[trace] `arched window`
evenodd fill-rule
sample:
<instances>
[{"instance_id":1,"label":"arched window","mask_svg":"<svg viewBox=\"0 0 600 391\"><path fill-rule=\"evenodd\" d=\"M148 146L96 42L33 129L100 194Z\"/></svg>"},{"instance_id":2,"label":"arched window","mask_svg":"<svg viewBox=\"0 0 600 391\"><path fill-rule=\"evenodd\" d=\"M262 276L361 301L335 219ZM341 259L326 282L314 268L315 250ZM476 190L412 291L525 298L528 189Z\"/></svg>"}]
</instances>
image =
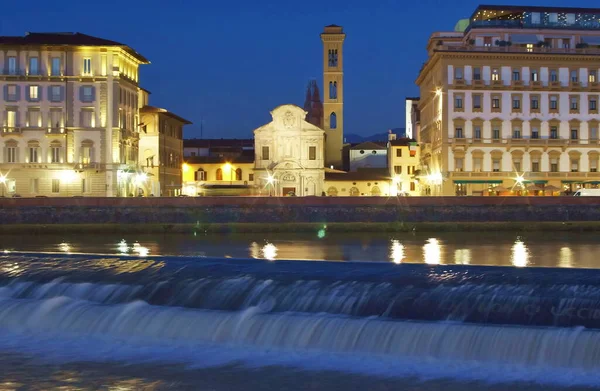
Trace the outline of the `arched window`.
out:
<instances>
[{"instance_id":1,"label":"arched window","mask_svg":"<svg viewBox=\"0 0 600 391\"><path fill-rule=\"evenodd\" d=\"M195 181L206 181L206 172L201 168L195 172Z\"/></svg>"},{"instance_id":2,"label":"arched window","mask_svg":"<svg viewBox=\"0 0 600 391\"><path fill-rule=\"evenodd\" d=\"M331 113L330 116L330 129L336 129L337 127L337 117L335 113Z\"/></svg>"},{"instance_id":3,"label":"arched window","mask_svg":"<svg viewBox=\"0 0 600 391\"><path fill-rule=\"evenodd\" d=\"M330 81L329 84L329 98L332 99L337 99L337 81Z\"/></svg>"},{"instance_id":4,"label":"arched window","mask_svg":"<svg viewBox=\"0 0 600 391\"><path fill-rule=\"evenodd\" d=\"M338 191L337 188L332 186L328 188L327 193L328 196L336 196L338 195Z\"/></svg>"},{"instance_id":5,"label":"arched window","mask_svg":"<svg viewBox=\"0 0 600 391\"><path fill-rule=\"evenodd\" d=\"M374 186L371 190L371 195L374 196L381 196L381 191L379 187L378 186Z\"/></svg>"},{"instance_id":6,"label":"arched window","mask_svg":"<svg viewBox=\"0 0 600 391\"><path fill-rule=\"evenodd\" d=\"M236 181L241 181L242 179L242 170L241 168L237 168L235 171Z\"/></svg>"},{"instance_id":7,"label":"arched window","mask_svg":"<svg viewBox=\"0 0 600 391\"><path fill-rule=\"evenodd\" d=\"M222 181L223 179L223 172L221 168L218 168L216 171L216 180L218 181Z\"/></svg>"},{"instance_id":8,"label":"arched window","mask_svg":"<svg viewBox=\"0 0 600 391\"><path fill-rule=\"evenodd\" d=\"M351 188L350 188L349 192L350 196L359 196L360 194L360 192L358 188L357 187L353 187Z\"/></svg>"}]
</instances>

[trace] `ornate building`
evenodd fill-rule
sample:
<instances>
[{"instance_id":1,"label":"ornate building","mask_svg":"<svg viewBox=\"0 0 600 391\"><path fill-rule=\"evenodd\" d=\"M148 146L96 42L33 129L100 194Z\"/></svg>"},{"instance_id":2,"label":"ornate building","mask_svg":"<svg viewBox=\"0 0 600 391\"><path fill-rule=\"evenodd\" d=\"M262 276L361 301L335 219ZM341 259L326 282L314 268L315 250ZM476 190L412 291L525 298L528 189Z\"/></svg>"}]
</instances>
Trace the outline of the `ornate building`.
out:
<instances>
[{"instance_id":1,"label":"ornate building","mask_svg":"<svg viewBox=\"0 0 600 391\"><path fill-rule=\"evenodd\" d=\"M419 105L421 127L418 139L421 146L422 180L432 195L524 194L549 195L600 184L599 159L600 154L598 110L600 93L600 9L512 6L479 6L468 21L458 31L433 33L428 42L429 57L416 80L422 94Z\"/></svg>"},{"instance_id":2,"label":"ornate building","mask_svg":"<svg viewBox=\"0 0 600 391\"><path fill-rule=\"evenodd\" d=\"M131 48L124 44L79 33L29 33L24 36L0 36L0 142L0 184L2 195L37 196L109 196L128 195L133 182L144 178L133 174L137 171L139 131L138 126L138 68L149 61Z\"/></svg>"},{"instance_id":3,"label":"ornate building","mask_svg":"<svg viewBox=\"0 0 600 391\"><path fill-rule=\"evenodd\" d=\"M283 196L289 195L306 196L322 195L324 183L324 130L306 121L307 112L297 106L288 104L277 107L271 112L272 121L254 131L255 147L255 155L254 180L259 187L267 189L270 195Z\"/></svg>"},{"instance_id":4,"label":"ornate building","mask_svg":"<svg viewBox=\"0 0 600 391\"><path fill-rule=\"evenodd\" d=\"M342 165L343 131L344 126L343 111L343 94L344 90L343 79L343 45L345 38L342 26L330 25L325 27L324 31L321 35L323 46L323 87L326 91L323 105L324 115L323 128L326 134L325 155L325 164L340 169Z\"/></svg>"}]
</instances>

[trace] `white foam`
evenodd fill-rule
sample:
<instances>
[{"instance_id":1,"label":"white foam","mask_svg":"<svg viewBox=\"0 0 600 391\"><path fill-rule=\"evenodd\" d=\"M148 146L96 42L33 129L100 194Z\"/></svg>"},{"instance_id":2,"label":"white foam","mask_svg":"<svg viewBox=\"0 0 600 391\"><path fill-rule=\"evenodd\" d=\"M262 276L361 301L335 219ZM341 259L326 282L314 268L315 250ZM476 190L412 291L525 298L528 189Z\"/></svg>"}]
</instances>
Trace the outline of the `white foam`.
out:
<instances>
[{"instance_id":1,"label":"white foam","mask_svg":"<svg viewBox=\"0 0 600 391\"><path fill-rule=\"evenodd\" d=\"M238 312L207 311L152 306L143 302L106 306L65 298L55 298L41 301L0 299L0 350L31 353L56 361L72 361L179 362L200 367L208 367L240 362L248 366L284 365L314 370L337 370L383 376L417 376L425 379L450 377L455 379L488 380L496 382L524 381L565 385L595 385L600 383L600 332L580 329L554 329L465 325L446 323L404 322L386 321L375 318L361 319L317 314L264 314L260 307Z\"/></svg>"}]
</instances>

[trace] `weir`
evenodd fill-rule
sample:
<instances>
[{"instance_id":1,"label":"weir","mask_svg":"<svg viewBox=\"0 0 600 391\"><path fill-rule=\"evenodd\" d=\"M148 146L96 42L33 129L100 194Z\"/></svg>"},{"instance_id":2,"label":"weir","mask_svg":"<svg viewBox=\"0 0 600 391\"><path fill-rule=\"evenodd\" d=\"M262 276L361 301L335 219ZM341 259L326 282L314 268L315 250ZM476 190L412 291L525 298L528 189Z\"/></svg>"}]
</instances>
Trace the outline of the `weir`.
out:
<instances>
[{"instance_id":1,"label":"weir","mask_svg":"<svg viewBox=\"0 0 600 391\"><path fill-rule=\"evenodd\" d=\"M35 336L46 335L59 340L74 338L103 338L109 341L140 341L144 344L189 346L201 352L205 346L233 347L285 352L347 354L353 357L382 357L393 360L438 360L445 363L461 362L485 366L508 365L534 370L574 371L595 379L600 362L600 280L598 271L538 269L521 270L501 268L311 262L271 262L254 260L162 258L158 261L130 259L119 260L80 255L73 257L6 255L0 262L0 331Z\"/></svg>"}]
</instances>

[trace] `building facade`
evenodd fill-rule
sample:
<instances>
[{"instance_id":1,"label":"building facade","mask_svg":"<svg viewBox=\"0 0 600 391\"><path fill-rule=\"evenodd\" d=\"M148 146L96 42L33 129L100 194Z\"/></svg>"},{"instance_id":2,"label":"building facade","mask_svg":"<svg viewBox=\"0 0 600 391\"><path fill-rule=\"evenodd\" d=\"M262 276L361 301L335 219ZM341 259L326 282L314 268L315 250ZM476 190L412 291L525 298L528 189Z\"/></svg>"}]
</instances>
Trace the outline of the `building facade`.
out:
<instances>
[{"instance_id":1,"label":"building facade","mask_svg":"<svg viewBox=\"0 0 600 391\"><path fill-rule=\"evenodd\" d=\"M367 141L368 142L359 143L348 148L349 160L349 165L350 171L356 171L360 168L388 168L388 158L387 154L388 150L386 143Z\"/></svg>"},{"instance_id":2,"label":"building facade","mask_svg":"<svg viewBox=\"0 0 600 391\"><path fill-rule=\"evenodd\" d=\"M261 188L268 189L270 195L283 196L291 195L304 196L322 195L324 182L324 155L325 149L324 130L306 121L306 111L296 105L283 105L276 108L271 112L272 121L254 131L255 147L254 181Z\"/></svg>"},{"instance_id":3,"label":"building facade","mask_svg":"<svg viewBox=\"0 0 600 391\"><path fill-rule=\"evenodd\" d=\"M598 136L598 116L600 53L600 9L536 7L481 6L474 12L464 30L446 33L433 33L428 44L429 57L417 80L421 93L419 106L421 125L419 140L421 146L422 180L434 195L467 195L508 194L547 195L573 191L580 187L597 186L600 182Z\"/></svg>"},{"instance_id":4,"label":"building facade","mask_svg":"<svg viewBox=\"0 0 600 391\"><path fill-rule=\"evenodd\" d=\"M325 91L323 103L323 123L322 127L325 131L325 162L328 167L333 167L339 169L342 167L342 152L344 136L344 117L343 106L344 98L343 49L343 45L345 38L345 34L342 27L335 25L330 25L325 27L321 37L323 44L323 87Z\"/></svg>"},{"instance_id":5,"label":"building facade","mask_svg":"<svg viewBox=\"0 0 600 391\"><path fill-rule=\"evenodd\" d=\"M78 33L29 33L22 37L6 36L0 38L0 145L0 184L4 196L116 196L129 194L133 181L139 180L138 176L125 174L137 170L139 133L138 124L138 68L149 61L129 47L120 43Z\"/></svg>"},{"instance_id":6,"label":"building facade","mask_svg":"<svg viewBox=\"0 0 600 391\"><path fill-rule=\"evenodd\" d=\"M407 138L396 139L392 137L388 143L388 159L389 175L392 179L393 186L390 191L391 195L401 195L416 196L421 195L421 186L417 178L419 173L420 163L420 148L416 140ZM428 193L424 188L422 193Z\"/></svg>"},{"instance_id":7,"label":"building facade","mask_svg":"<svg viewBox=\"0 0 600 391\"><path fill-rule=\"evenodd\" d=\"M182 186L183 138L183 127L192 123L165 109L149 105L149 92L140 88L139 96L141 107L139 111L140 117L139 164L143 169L145 177L145 186L136 189L137 195L168 196L177 196L181 194Z\"/></svg>"},{"instance_id":8,"label":"building facade","mask_svg":"<svg viewBox=\"0 0 600 391\"><path fill-rule=\"evenodd\" d=\"M420 124L420 116L418 106L420 98L406 98L405 103L405 137L411 139L418 137Z\"/></svg>"}]
</instances>

